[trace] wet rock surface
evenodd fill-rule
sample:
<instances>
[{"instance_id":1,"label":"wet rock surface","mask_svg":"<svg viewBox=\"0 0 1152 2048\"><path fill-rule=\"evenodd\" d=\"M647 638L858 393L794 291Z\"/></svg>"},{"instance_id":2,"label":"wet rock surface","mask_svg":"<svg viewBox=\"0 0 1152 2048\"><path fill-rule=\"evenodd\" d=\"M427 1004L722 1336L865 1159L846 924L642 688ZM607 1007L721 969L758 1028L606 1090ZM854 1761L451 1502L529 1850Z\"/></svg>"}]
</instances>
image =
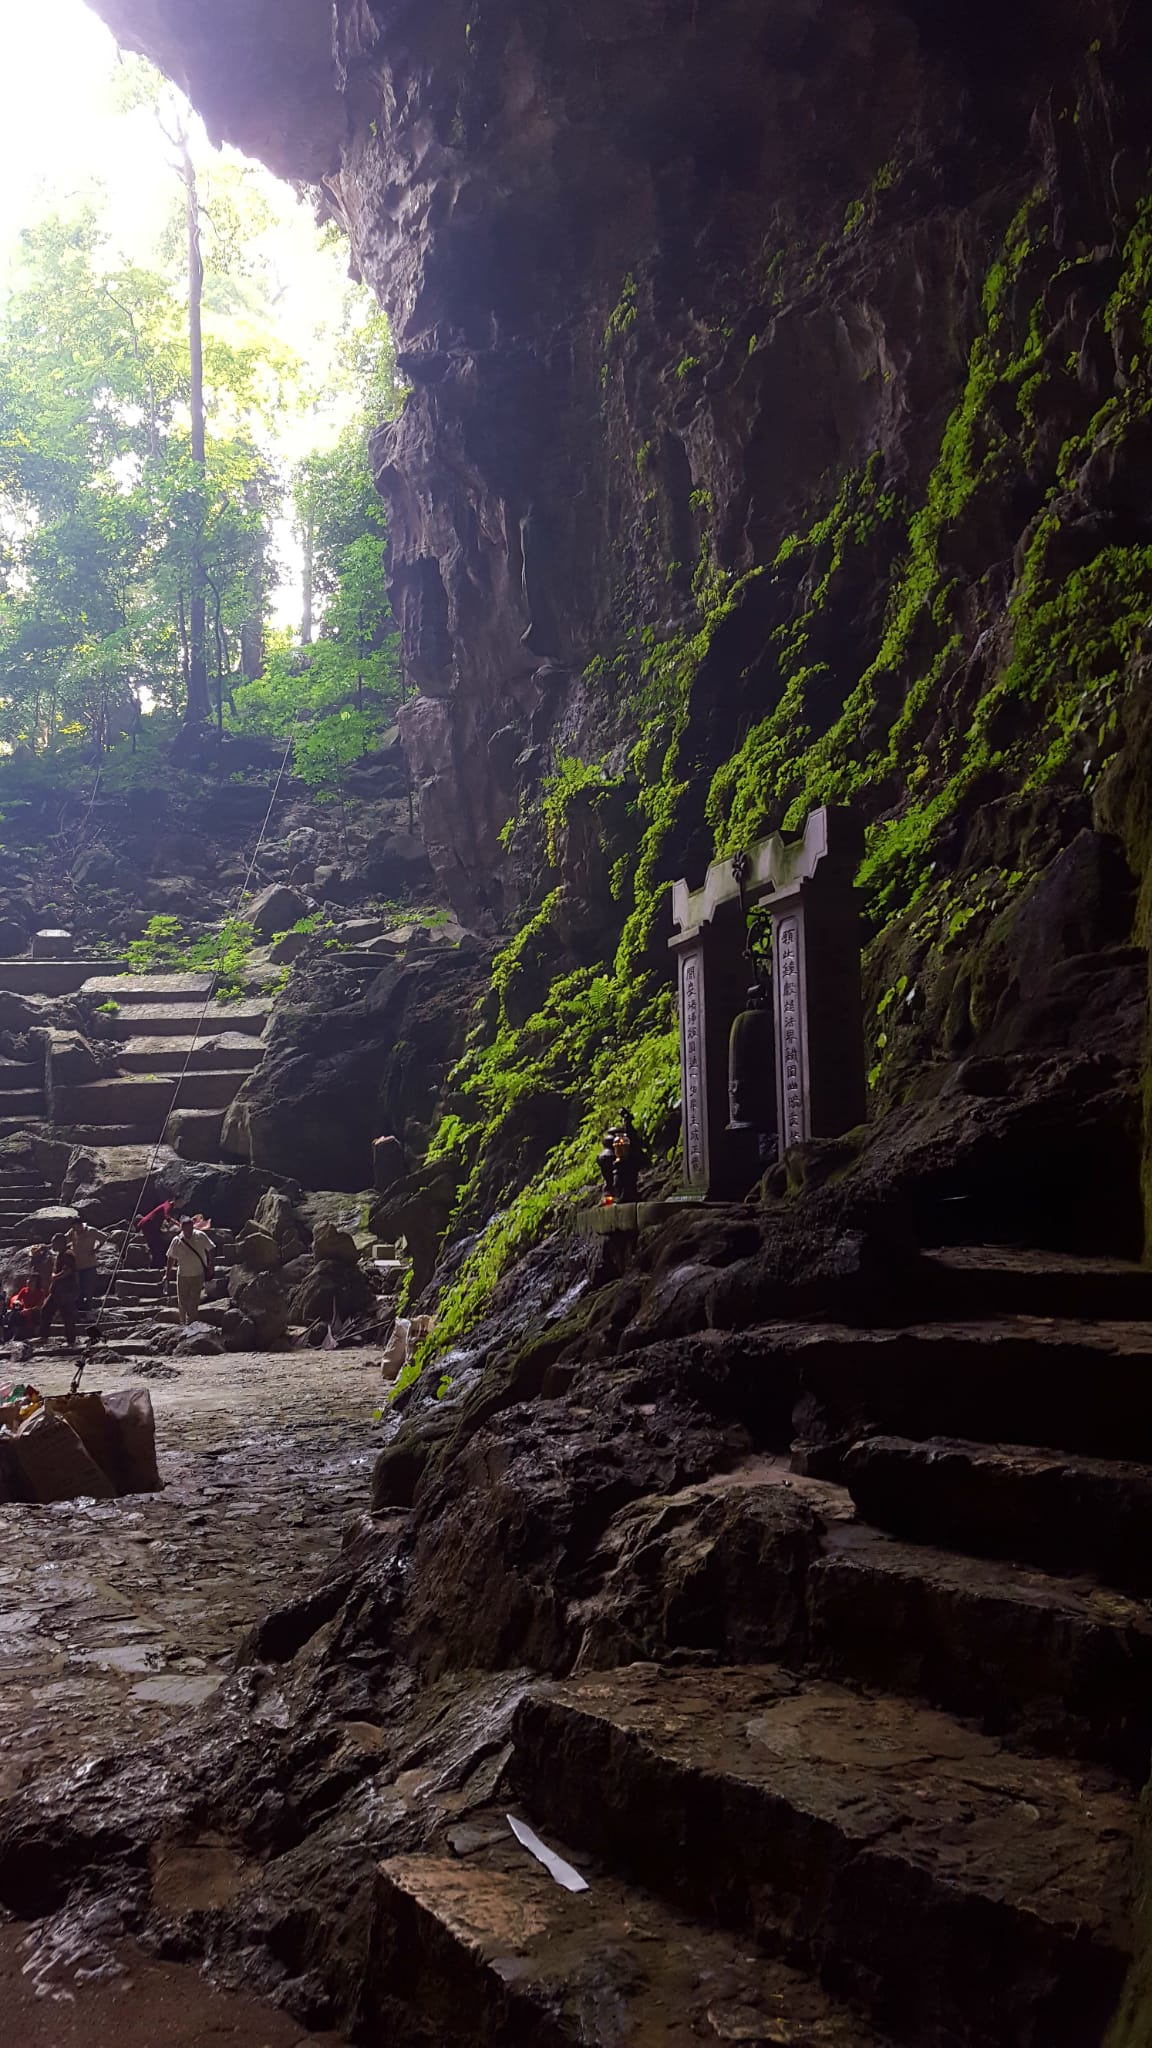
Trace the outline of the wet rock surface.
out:
<instances>
[{"instance_id":1,"label":"wet rock surface","mask_svg":"<svg viewBox=\"0 0 1152 2048\"><path fill-rule=\"evenodd\" d=\"M1014 1326L996 1314L961 1325L789 1324L657 1338L616 1354L588 1306L633 1302L637 1275L580 1294L557 1252L554 1305L529 1340L415 1390L385 1422L374 1515L363 1514L376 1377L355 1354L185 1362L180 1382L155 1382L181 1450L164 1496L79 1510L104 1559L88 1603L45 1616L40 1567L77 1571L77 1524L59 1509L60 1553L25 1557L13 1592L34 1617L13 1654L34 1657L0 1804L0 1900L66 1931L95 1897L162 1956L205 1956L215 1978L270 1997L295 2019L360 2043L611 2042L624 2024L670 2042L794 2040L841 2048L948 2041L978 2048L1081 2048L1101 2042L1130 1955L1136 1801L1152 1732L1149 1613L1066 1541L1061 1570L998 1557L908 1540L864 1520L845 1485L790 1469L813 1458L791 1421L857 1374L906 1418L947 1414L966 1375L923 1368L924 1353L997 1361L972 1398L1001 1413L1024 1361L1032 1405L1053 1407L1054 1359L1100 1375L1110 1359L1142 1386L1152 1327L1123 1321ZM855 1417L859 1445L839 1455L853 1484L874 1458L873 1501L901 1500L896 1440ZM539 1830L590 1882L589 1894L561 1890L507 1832L509 1811ZM1050 1454L1046 1464L1092 1475L1095 1505L1141 1498L1132 1463ZM1133 1305L1127 1268L1060 1268L1100 1309ZM56 1682L62 1707L31 1772L20 1741L36 1692ZM965 1279L986 1270L1025 1296L1049 1271L971 1249ZM1005 1450L992 1435L965 1455L1045 1468L1044 1453ZM62 1716L78 1717L95 1759L79 1771ZM130 1619L109 1598L129 1570L140 1587ZM94 1754L112 1712L135 1739ZM1044 1497L1031 1522L1059 1526L1060 1501ZM116 1507L147 1519L122 1530L102 1518ZM875 1365L912 1347L908 1370ZM229 1417L215 1408L234 1371Z\"/></svg>"},{"instance_id":2,"label":"wet rock surface","mask_svg":"<svg viewBox=\"0 0 1152 2048\"><path fill-rule=\"evenodd\" d=\"M40 1507L0 1506L0 1797L57 1765L84 1765L108 1749L137 1748L177 1729L221 1686L246 1635L293 1582L308 1583L338 1549L343 1522L361 1502L370 1461L370 1418L377 1389L361 1358L326 1354L242 1354L151 1366L145 1377L99 1373L100 1388L149 1386L157 1416L162 1493Z\"/></svg>"}]
</instances>

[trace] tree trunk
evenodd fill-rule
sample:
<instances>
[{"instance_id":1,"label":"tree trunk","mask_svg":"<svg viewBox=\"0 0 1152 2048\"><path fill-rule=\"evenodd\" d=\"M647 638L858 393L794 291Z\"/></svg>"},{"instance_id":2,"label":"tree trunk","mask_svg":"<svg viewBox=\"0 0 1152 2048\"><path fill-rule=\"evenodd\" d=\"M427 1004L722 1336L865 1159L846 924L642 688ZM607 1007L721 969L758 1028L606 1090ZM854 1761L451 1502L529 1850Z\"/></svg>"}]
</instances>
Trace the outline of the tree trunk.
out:
<instances>
[{"instance_id":1,"label":"tree trunk","mask_svg":"<svg viewBox=\"0 0 1152 2048\"><path fill-rule=\"evenodd\" d=\"M248 507L260 516L259 539L245 577L246 599L240 638L241 673L245 680L252 680L262 675L264 667L264 641L267 568L266 558L267 548L260 483L255 477L245 484L245 500Z\"/></svg>"},{"instance_id":2,"label":"tree trunk","mask_svg":"<svg viewBox=\"0 0 1152 2048\"><path fill-rule=\"evenodd\" d=\"M213 588L214 614L214 634L216 665L216 718L219 737L223 737L224 724L223 711L223 679L228 660L226 639L222 619L222 610L219 592Z\"/></svg>"},{"instance_id":3,"label":"tree trunk","mask_svg":"<svg viewBox=\"0 0 1152 2048\"><path fill-rule=\"evenodd\" d=\"M201 242L198 186L187 135L181 134L182 172L186 190L188 243L191 446L192 459L201 472L202 489L191 553L188 633L189 651L185 722L192 726L206 721L212 716L206 650L206 581L203 557L203 484L206 477L206 434L202 322L204 271Z\"/></svg>"},{"instance_id":4,"label":"tree trunk","mask_svg":"<svg viewBox=\"0 0 1152 2048\"><path fill-rule=\"evenodd\" d=\"M301 638L302 646L306 648L312 644L314 631L314 573L315 551L315 524L310 512L304 523L302 531L303 547L303 592Z\"/></svg>"}]
</instances>

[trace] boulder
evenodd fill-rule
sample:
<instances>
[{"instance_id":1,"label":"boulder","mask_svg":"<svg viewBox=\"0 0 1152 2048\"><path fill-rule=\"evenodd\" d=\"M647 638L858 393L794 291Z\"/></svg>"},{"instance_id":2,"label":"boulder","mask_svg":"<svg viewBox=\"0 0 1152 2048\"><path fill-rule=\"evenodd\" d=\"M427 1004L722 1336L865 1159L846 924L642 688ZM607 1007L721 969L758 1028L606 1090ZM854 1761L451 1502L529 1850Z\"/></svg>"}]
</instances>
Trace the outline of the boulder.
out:
<instances>
[{"instance_id":1,"label":"boulder","mask_svg":"<svg viewBox=\"0 0 1152 2048\"><path fill-rule=\"evenodd\" d=\"M270 938L275 934L288 932L295 923L307 915L308 904L296 891L282 884L272 884L261 892L244 910L244 919L253 925L261 937Z\"/></svg>"},{"instance_id":2,"label":"boulder","mask_svg":"<svg viewBox=\"0 0 1152 2048\"><path fill-rule=\"evenodd\" d=\"M21 1427L13 1447L19 1466L25 1497L41 1504L80 1498L107 1499L115 1496L115 1485L90 1456L77 1433L61 1415L42 1407Z\"/></svg>"},{"instance_id":3,"label":"boulder","mask_svg":"<svg viewBox=\"0 0 1152 2048\"><path fill-rule=\"evenodd\" d=\"M28 932L20 921L4 915L0 920L0 957L8 958L25 954L28 949Z\"/></svg>"},{"instance_id":4,"label":"boulder","mask_svg":"<svg viewBox=\"0 0 1152 2048\"><path fill-rule=\"evenodd\" d=\"M249 1220L273 1179L246 1166L186 1160L165 1144L156 1151L150 1146L80 1147L72 1152L62 1191L62 1200L75 1203L89 1221L110 1224L131 1216L142 1194L147 1207L171 1198L184 1209L210 1216L218 1226L236 1229Z\"/></svg>"},{"instance_id":5,"label":"boulder","mask_svg":"<svg viewBox=\"0 0 1152 2048\"><path fill-rule=\"evenodd\" d=\"M282 1265L281 1251L274 1238L265 1232L252 1226L246 1226L237 1241L238 1254L245 1266L256 1272L274 1271Z\"/></svg>"},{"instance_id":6,"label":"boulder","mask_svg":"<svg viewBox=\"0 0 1152 2048\"><path fill-rule=\"evenodd\" d=\"M370 1225L377 1238L391 1242L402 1236L407 1242L413 1261L413 1294L419 1294L432 1276L441 1240L458 1198L457 1175L449 1162L441 1161L423 1167L376 1200L369 1213Z\"/></svg>"},{"instance_id":7,"label":"boulder","mask_svg":"<svg viewBox=\"0 0 1152 2048\"><path fill-rule=\"evenodd\" d=\"M80 1219L77 1208L60 1205L40 1208L23 1217L16 1227L16 1233L21 1242L29 1245L49 1242L54 1235L68 1230L73 1223Z\"/></svg>"},{"instance_id":8,"label":"boulder","mask_svg":"<svg viewBox=\"0 0 1152 2048\"><path fill-rule=\"evenodd\" d=\"M21 1033L47 1025L51 1012L51 1004L44 998L24 995L14 991L0 990L0 1031Z\"/></svg>"},{"instance_id":9,"label":"boulder","mask_svg":"<svg viewBox=\"0 0 1152 2048\"><path fill-rule=\"evenodd\" d=\"M324 1221L317 1226L313 1240L313 1252L315 1257L321 1260L357 1263L359 1258L358 1246L351 1234L338 1228L332 1222Z\"/></svg>"},{"instance_id":10,"label":"boulder","mask_svg":"<svg viewBox=\"0 0 1152 2048\"><path fill-rule=\"evenodd\" d=\"M70 932L59 928L43 928L34 934L32 942L32 954L34 959L65 960L73 958L75 953L74 935Z\"/></svg>"},{"instance_id":11,"label":"boulder","mask_svg":"<svg viewBox=\"0 0 1152 2048\"><path fill-rule=\"evenodd\" d=\"M60 1186L67 1172L70 1160L76 1148L67 1140L34 1134L30 1141L31 1162L42 1177L55 1187Z\"/></svg>"},{"instance_id":12,"label":"boulder","mask_svg":"<svg viewBox=\"0 0 1152 2048\"><path fill-rule=\"evenodd\" d=\"M232 1309L225 1315L222 1326L224 1333L226 1349L230 1352L252 1350L258 1348L258 1333L255 1325L239 1310Z\"/></svg>"},{"instance_id":13,"label":"boulder","mask_svg":"<svg viewBox=\"0 0 1152 2048\"><path fill-rule=\"evenodd\" d=\"M107 847L98 845L82 856L73 870L73 879L87 890L130 886L135 879L126 869L125 862L109 851Z\"/></svg>"},{"instance_id":14,"label":"boulder","mask_svg":"<svg viewBox=\"0 0 1152 2048\"><path fill-rule=\"evenodd\" d=\"M178 1110L171 1114L165 1127L165 1142L182 1160L203 1163L219 1160L220 1154L224 1114L223 1110Z\"/></svg>"},{"instance_id":15,"label":"boulder","mask_svg":"<svg viewBox=\"0 0 1152 2048\"><path fill-rule=\"evenodd\" d=\"M323 953L296 966L291 1000L280 1004L269 1024L263 1061L242 1083L224 1124L224 1144L229 1156L249 1159L254 1166L299 1178L318 1188L362 1189L371 1181L371 1143L383 1132L404 1133L412 1123L427 1127L446 1072L462 1049L472 1008L488 981L484 960L466 958L460 951L425 949L425 955L381 962L379 973L353 974L337 957Z\"/></svg>"},{"instance_id":16,"label":"boulder","mask_svg":"<svg viewBox=\"0 0 1152 2048\"><path fill-rule=\"evenodd\" d=\"M198 1320L183 1327L179 1332L170 1354L174 1357L221 1355L227 1346L222 1336L204 1321Z\"/></svg>"},{"instance_id":17,"label":"boulder","mask_svg":"<svg viewBox=\"0 0 1152 2048\"><path fill-rule=\"evenodd\" d=\"M375 1296L363 1268L342 1259L312 1261L305 1277L292 1296L290 1314L292 1323L310 1326L317 1322L327 1323L336 1316L347 1317L365 1314L375 1304Z\"/></svg>"},{"instance_id":18,"label":"boulder","mask_svg":"<svg viewBox=\"0 0 1152 2048\"><path fill-rule=\"evenodd\" d=\"M423 840L413 834L381 832L372 839L366 848L362 871L365 883L365 894L375 890L388 894L434 879Z\"/></svg>"},{"instance_id":19,"label":"boulder","mask_svg":"<svg viewBox=\"0 0 1152 2048\"><path fill-rule=\"evenodd\" d=\"M45 1079L49 1092L58 1087L81 1086L101 1079L102 1069L92 1048L79 1032L51 1029L48 1034Z\"/></svg>"},{"instance_id":20,"label":"boulder","mask_svg":"<svg viewBox=\"0 0 1152 2048\"><path fill-rule=\"evenodd\" d=\"M258 1229L266 1233L280 1245L303 1238L305 1234L293 1204L285 1192L277 1188L270 1188L262 1197L255 1211L253 1222Z\"/></svg>"},{"instance_id":21,"label":"boulder","mask_svg":"<svg viewBox=\"0 0 1152 2048\"><path fill-rule=\"evenodd\" d=\"M289 930L280 936L270 950L270 958L276 965L288 965L295 961L307 948L309 942L307 934Z\"/></svg>"},{"instance_id":22,"label":"boulder","mask_svg":"<svg viewBox=\"0 0 1152 2048\"><path fill-rule=\"evenodd\" d=\"M258 1347L266 1348L277 1343L286 1335L291 1320L288 1297L277 1274L269 1270L255 1270L238 1261L229 1274L229 1299L254 1328Z\"/></svg>"}]
</instances>

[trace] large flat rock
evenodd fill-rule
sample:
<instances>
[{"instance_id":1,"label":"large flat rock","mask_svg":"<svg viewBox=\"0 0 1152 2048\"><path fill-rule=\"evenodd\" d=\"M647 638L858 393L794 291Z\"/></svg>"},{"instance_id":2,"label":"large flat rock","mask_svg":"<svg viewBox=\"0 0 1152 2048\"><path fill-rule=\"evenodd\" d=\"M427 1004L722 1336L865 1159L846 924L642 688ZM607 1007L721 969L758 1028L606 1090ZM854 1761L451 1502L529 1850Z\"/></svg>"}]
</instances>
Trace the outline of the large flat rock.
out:
<instances>
[{"instance_id":1,"label":"large flat rock","mask_svg":"<svg viewBox=\"0 0 1152 2048\"><path fill-rule=\"evenodd\" d=\"M155 1001L150 998L134 1002L125 1009L118 1022L121 1033L129 1043L137 1036L186 1036L194 1030L210 1037L221 1031L259 1035L268 1021L271 1005L259 998L224 1005L212 1004L201 1022L198 1010L189 1002Z\"/></svg>"},{"instance_id":2,"label":"large flat rock","mask_svg":"<svg viewBox=\"0 0 1152 2048\"><path fill-rule=\"evenodd\" d=\"M214 976L205 972L186 973L97 976L84 981L81 992L86 996L126 1003L161 1001L192 1001L198 997L202 1000L208 996L213 986Z\"/></svg>"},{"instance_id":3,"label":"large flat rock","mask_svg":"<svg viewBox=\"0 0 1152 2048\"><path fill-rule=\"evenodd\" d=\"M1135 1800L1119 1780L1068 1763L1012 1756L997 1742L930 1709L761 1667L693 1672L637 1666L534 1690L517 1709L514 1769L517 1789L536 1819L687 1909L709 1914L818 1971L824 1982L868 2003L875 2022L903 2040L992 2048L1098 2048L1117 1998L1129 1952Z\"/></svg>"}]
</instances>

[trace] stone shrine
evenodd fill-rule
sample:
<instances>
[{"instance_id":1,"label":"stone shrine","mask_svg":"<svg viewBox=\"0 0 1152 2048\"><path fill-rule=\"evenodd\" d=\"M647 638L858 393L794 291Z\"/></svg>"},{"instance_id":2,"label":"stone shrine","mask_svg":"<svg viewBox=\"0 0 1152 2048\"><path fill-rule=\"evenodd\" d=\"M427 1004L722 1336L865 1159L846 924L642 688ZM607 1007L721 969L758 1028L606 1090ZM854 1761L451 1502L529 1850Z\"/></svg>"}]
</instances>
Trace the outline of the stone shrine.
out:
<instances>
[{"instance_id":1,"label":"stone shrine","mask_svg":"<svg viewBox=\"0 0 1152 2048\"><path fill-rule=\"evenodd\" d=\"M861 1002L859 907L854 879L863 852L863 834L852 814L823 806L809 815L802 838L786 841L777 833L749 848L741 882L731 859L712 862L702 888L693 892L683 879L673 886L673 917L677 930L669 944L678 961L685 1191L700 1199L727 1200L745 1193L746 1153L728 1129L728 1045L733 1022L744 1006L749 975L743 905L765 904L771 919L777 1073L776 1089L779 1154L808 1139L836 1137L865 1119L867 1096Z\"/></svg>"}]
</instances>

